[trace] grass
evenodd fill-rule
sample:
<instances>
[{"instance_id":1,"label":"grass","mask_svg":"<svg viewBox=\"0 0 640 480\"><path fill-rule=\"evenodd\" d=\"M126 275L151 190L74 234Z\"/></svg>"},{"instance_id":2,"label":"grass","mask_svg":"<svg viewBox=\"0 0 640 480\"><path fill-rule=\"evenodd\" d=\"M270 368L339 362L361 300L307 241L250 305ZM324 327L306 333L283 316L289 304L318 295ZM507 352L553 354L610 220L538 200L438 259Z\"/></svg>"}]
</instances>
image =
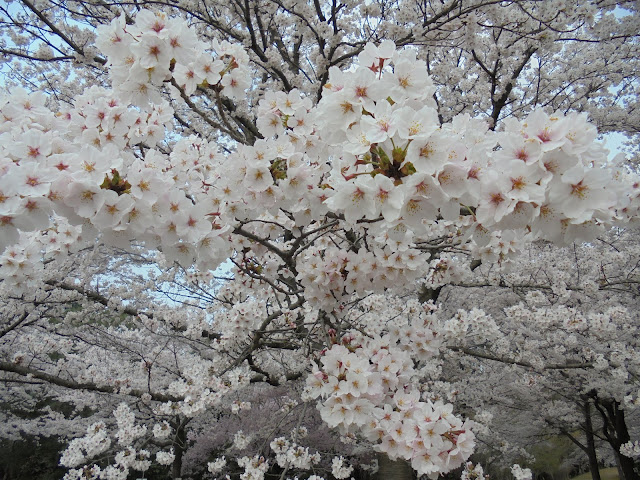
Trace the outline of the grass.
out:
<instances>
[{"instance_id":1,"label":"grass","mask_svg":"<svg viewBox=\"0 0 640 480\"><path fill-rule=\"evenodd\" d=\"M600 474L601 480L619 480L618 472L615 467L610 467L612 468L600 469ZM572 478L571 480L591 480L591 473L586 473Z\"/></svg>"}]
</instances>

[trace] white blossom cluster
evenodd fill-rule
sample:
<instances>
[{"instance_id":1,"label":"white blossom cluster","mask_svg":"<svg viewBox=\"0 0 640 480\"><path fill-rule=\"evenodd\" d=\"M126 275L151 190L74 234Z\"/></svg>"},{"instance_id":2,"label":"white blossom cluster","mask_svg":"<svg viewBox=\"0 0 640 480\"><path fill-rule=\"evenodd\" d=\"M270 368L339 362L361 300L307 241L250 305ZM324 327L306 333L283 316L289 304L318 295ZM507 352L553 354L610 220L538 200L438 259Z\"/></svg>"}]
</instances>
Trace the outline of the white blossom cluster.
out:
<instances>
[{"instance_id":1,"label":"white blossom cluster","mask_svg":"<svg viewBox=\"0 0 640 480\"><path fill-rule=\"evenodd\" d=\"M237 460L238 465L246 470L240 475L240 480L263 480L265 474L268 469L269 465L268 461L262 456L257 455L253 457L243 457Z\"/></svg>"},{"instance_id":2,"label":"white blossom cluster","mask_svg":"<svg viewBox=\"0 0 640 480\"><path fill-rule=\"evenodd\" d=\"M51 226L43 232L33 232L29 231L20 233L17 243L6 248L0 256L0 275L4 280L0 286L0 291L10 291L14 293L22 292L31 287L38 286L43 274L42 258L51 259L58 258L78 250L81 244L81 227L70 225L66 219L56 216ZM43 227L48 220L37 217L49 214L46 208L34 213L34 222Z\"/></svg>"},{"instance_id":3,"label":"white blossom cluster","mask_svg":"<svg viewBox=\"0 0 640 480\"><path fill-rule=\"evenodd\" d=\"M131 447L127 447L116 454L114 460L114 464L106 466L104 469L97 465L86 466L80 469L71 469L63 476L64 480L126 480L129 475L130 469L142 472L148 470L152 463L150 451L144 449L138 450ZM161 455L155 459L159 462L167 461L173 454L169 452L157 452Z\"/></svg>"},{"instance_id":4,"label":"white blossom cluster","mask_svg":"<svg viewBox=\"0 0 640 480\"><path fill-rule=\"evenodd\" d=\"M531 470L527 468L522 468L519 464L514 464L511 468L511 472L515 479L516 480L532 480L532 474Z\"/></svg>"},{"instance_id":5,"label":"white blossom cluster","mask_svg":"<svg viewBox=\"0 0 640 480\"><path fill-rule=\"evenodd\" d=\"M250 402L242 401L234 401L231 406L231 411L232 413L237 415L238 414L242 411L250 410L251 408L251 404Z\"/></svg>"},{"instance_id":6,"label":"white blossom cluster","mask_svg":"<svg viewBox=\"0 0 640 480\"><path fill-rule=\"evenodd\" d=\"M175 459L175 455L173 451L164 452L166 451L164 451L160 451L156 453L156 462L161 465L167 466L172 464L173 463Z\"/></svg>"},{"instance_id":7,"label":"white blossom cluster","mask_svg":"<svg viewBox=\"0 0 640 480\"><path fill-rule=\"evenodd\" d=\"M485 476L483 467L479 464L474 465L472 462L467 462L461 474L460 480L485 480L489 478L488 474Z\"/></svg>"},{"instance_id":8,"label":"white blossom cluster","mask_svg":"<svg viewBox=\"0 0 640 480\"><path fill-rule=\"evenodd\" d=\"M627 395L623 398L623 404L624 404L630 407L639 406L640 404L640 391L638 391L631 394Z\"/></svg>"},{"instance_id":9,"label":"white blossom cluster","mask_svg":"<svg viewBox=\"0 0 640 480\"><path fill-rule=\"evenodd\" d=\"M150 105L131 95L123 99L119 87L131 92L147 84L143 97L196 58L202 47L184 21L163 14L141 11L134 25L127 25L123 16L98 32L98 46L106 51L117 88L114 96L97 89L87 91L67 117L57 117L45 108L42 96L20 93L2 99L4 160L0 190L4 199L0 230L0 245L15 244L21 231L46 228L52 210L83 226L87 238L98 229L108 243L123 246L134 238L162 248L163 256L187 266L215 267L233 252L237 239L227 234L245 218L268 218L286 210L299 226L307 226L329 212L353 226L366 220L380 245L356 254L363 267L358 270L341 252L325 256L312 274L299 277L313 300L322 301L315 285L327 283L328 299L342 288L348 293L383 287L397 280L412 281L425 258L411 244L432 233L439 218L466 233L460 240L471 241L476 257L509 257L524 241L540 236L558 242L569 242L600 231L599 225L633 214L636 196L634 182L619 168L608 164L605 150L594 142L596 132L583 115L548 115L538 110L522 121L508 121L504 132L492 133L479 121L461 115L448 124L439 125L425 64L410 50L397 52L393 43L369 44L359 56L359 67L343 72L333 67L321 101L315 107L295 92L266 94L259 107L259 123L270 137L239 148L227 158L218 154L216 145L195 137L181 138L169 156L151 148L139 159L128 150L131 142L147 141L152 144L165 137L173 110L164 102ZM216 43L219 59L211 67L223 88L244 88L240 79L247 76L241 47ZM309 266L319 262L314 248L303 259ZM195 82L208 82L194 65ZM383 246L391 240L398 244L392 251ZM139 112L129 107L129 102L138 103ZM334 265L339 275L326 271Z\"/></svg>"},{"instance_id":10,"label":"white blossom cluster","mask_svg":"<svg viewBox=\"0 0 640 480\"><path fill-rule=\"evenodd\" d=\"M344 458L342 456L338 457L334 457L332 460L332 474L335 478L340 479L347 479L351 474L353 470L353 466L347 464Z\"/></svg>"},{"instance_id":11,"label":"white blossom cluster","mask_svg":"<svg viewBox=\"0 0 640 480\"><path fill-rule=\"evenodd\" d=\"M285 468L289 467L303 470L307 470L320 461L320 454L316 452L312 454L309 452L309 448L299 445L294 441L290 441L283 437L277 437L270 444L271 448L276 455L276 462L280 467Z\"/></svg>"},{"instance_id":12,"label":"white blossom cluster","mask_svg":"<svg viewBox=\"0 0 640 480\"><path fill-rule=\"evenodd\" d=\"M640 458L640 441L630 441L620 446L620 454L630 458Z\"/></svg>"},{"instance_id":13,"label":"white blossom cluster","mask_svg":"<svg viewBox=\"0 0 640 480\"><path fill-rule=\"evenodd\" d=\"M488 340L494 341L503 336L498 326L493 318L480 309L474 308L469 311L463 310L459 310L450 318L444 322L443 329L443 333L446 338L461 343L481 343Z\"/></svg>"},{"instance_id":14,"label":"white blossom cluster","mask_svg":"<svg viewBox=\"0 0 640 480\"><path fill-rule=\"evenodd\" d=\"M83 437L72 440L61 456L60 464L67 467L75 467L84 462L87 457L91 458L107 450L111 445L111 441L104 423L101 422L90 425L87 430L87 434Z\"/></svg>"},{"instance_id":15,"label":"white blossom cluster","mask_svg":"<svg viewBox=\"0 0 640 480\"><path fill-rule=\"evenodd\" d=\"M337 344L325 352L321 360L323 367L315 370L307 379L307 395L311 398L321 397L318 407L322 418L329 426L338 428L342 434L357 433L373 442L376 450L385 453L392 459L401 458L410 461L412 466L420 475L426 474L433 478L460 466L472 452L474 444L474 435L470 430L471 422L462 420L452 413L453 406L439 401L434 402L421 400L419 391L412 387L411 379L414 374L413 362L409 353L398 346L391 336L375 338L361 345L348 339L345 345Z\"/></svg>"},{"instance_id":16,"label":"white blossom cluster","mask_svg":"<svg viewBox=\"0 0 640 480\"><path fill-rule=\"evenodd\" d=\"M335 193L325 202L331 209L343 212L348 222L383 217L390 227L420 236L429 225L424 221L435 217L438 212L446 219L457 219L462 207L476 217L470 233L480 249L492 241L486 230L520 230L526 228L535 234L557 242L568 241L597 231L598 222L607 221L627 207L637 194L626 190L617 180L620 171L609 168L606 153L595 141L596 129L587 123L585 115L548 115L538 109L522 122L512 119L508 121L504 132L492 134L480 122L464 116L456 117L451 124L439 125L426 66L410 51L397 52L391 42L385 41L378 48L370 45L360 54L358 68L347 73L331 68L329 84L317 109L320 138L339 148L329 181Z\"/></svg>"},{"instance_id":17,"label":"white blossom cluster","mask_svg":"<svg viewBox=\"0 0 640 480\"><path fill-rule=\"evenodd\" d=\"M96 86L92 86L81 95L75 98L74 107L63 114L63 118L66 122L69 137L82 139L83 143L101 150L113 147L118 150L143 143L150 146L155 146L163 141L167 130L171 130L171 119L174 111L166 100L149 105L142 109L133 107L120 97L117 92ZM68 168L64 156L57 156L60 163L52 165L59 170ZM58 148L63 147L62 143L58 141ZM90 167L92 162L88 162L86 168Z\"/></svg>"},{"instance_id":18,"label":"white blossom cluster","mask_svg":"<svg viewBox=\"0 0 640 480\"><path fill-rule=\"evenodd\" d=\"M152 463L151 452L145 449L138 450L130 445L146 433L146 426L135 424L135 416L126 403L121 403L114 413L118 429L115 436L119 445L123 448L115 454L114 464L102 469L97 465L93 465L78 469L71 468L65 476L65 480L90 479L123 480L127 478L130 469L142 472L148 470ZM91 459L108 450L112 443L105 423L101 422L89 425L86 436L72 440L61 456L60 464L69 467L75 467ZM175 454L172 448L168 451L157 451L154 460L161 465L171 465L175 458ZM167 435L170 430L169 425L165 423L154 426L154 434L159 438Z\"/></svg>"},{"instance_id":19,"label":"white blossom cluster","mask_svg":"<svg viewBox=\"0 0 640 480\"><path fill-rule=\"evenodd\" d=\"M125 446L131 445L135 439L139 438L146 434L146 426L142 425L135 425L135 415L126 403L121 403L114 412L117 423L118 430L116 436L120 445Z\"/></svg>"},{"instance_id":20,"label":"white blossom cluster","mask_svg":"<svg viewBox=\"0 0 640 480\"><path fill-rule=\"evenodd\" d=\"M319 241L314 247L307 249L304 260L307 268L296 277L304 287L307 300L324 308L332 308L338 305L341 294L362 294L368 291L380 291L399 282L405 283L413 280L421 273L419 267L424 267L423 260L418 251L410 248L398 251L388 247L375 248L372 252L363 248L355 252L338 248L329 242Z\"/></svg>"},{"instance_id":21,"label":"white blossom cluster","mask_svg":"<svg viewBox=\"0 0 640 480\"><path fill-rule=\"evenodd\" d=\"M233 441L233 446L235 449L242 450L248 447L252 439L252 435L246 434L240 430L234 434Z\"/></svg>"},{"instance_id":22,"label":"white blossom cluster","mask_svg":"<svg viewBox=\"0 0 640 480\"><path fill-rule=\"evenodd\" d=\"M206 44L198 39L194 30L181 18L169 18L165 13L143 10L137 14L133 25L127 25L124 14L107 25L98 27L96 43L99 49L107 55L112 82L119 96L134 103L156 102L160 100L159 88L168 80L173 78L178 86L188 95L192 94L198 86L220 88L225 95L233 98L241 96L249 85L246 67L248 57L242 47L226 42Z\"/></svg>"},{"instance_id":23,"label":"white blossom cluster","mask_svg":"<svg viewBox=\"0 0 640 480\"><path fill-rule=\"evenodd\" d=\"M224 395L237 386L233 371L224 380L212 374L210 370L212 366L211 362L190 363L184 370L181 377L174 380L167 386L167 392L183 400L176 402L170 401L158 404L153 411L160 415L170 415L178 413L193 417L205 411L209 407L219 404Z\"/></svg>"},{"instance_id":24,"label":"white blossom cluster","mask_svg":"<svg viewBox=\"0 0 640 480\"><path fill-rule=\"evenodd\" d=\"M154 425L152 432L154 437L160 439L167 438L172 432L170 425L166 421L162 421L164 422Z\"/></svg>"},{"instance_id":25,"label":"white blossom cluster","mask_svg":"<svg viewBox=\"0 0 640 480\"><path fill-rule=\"evenodd\" d=\"M215 474L219 473L225 467L227 462L225 456L218 458L214 461L212 462L208 462L207 466L210 473Z\"/></svg>"}]
</instances>

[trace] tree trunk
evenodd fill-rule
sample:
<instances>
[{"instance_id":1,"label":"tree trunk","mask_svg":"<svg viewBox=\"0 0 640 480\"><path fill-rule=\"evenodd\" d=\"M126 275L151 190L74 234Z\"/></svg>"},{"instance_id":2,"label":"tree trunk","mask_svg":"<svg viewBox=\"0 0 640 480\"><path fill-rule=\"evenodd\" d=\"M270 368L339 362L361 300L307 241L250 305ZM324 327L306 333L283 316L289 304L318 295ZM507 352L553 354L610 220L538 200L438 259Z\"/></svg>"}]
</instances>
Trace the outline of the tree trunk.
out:
<instances>
[{"instance_id":1,"label":"tree trunk","mask_svg":"<svg viewBox=\"0 0 640 480\"><path fill-rule=\"evenodd\" d=\"M630 437L625 420L624 410L620 409L618 402L613 402L612 409L614 417L613 422L616 433L617 445L615 446L616 450L616 456L619 457L619 463L625 480L640 480L640 476L635 472L633 459L622 455L619 452L620 446L630 441Z\"/></svg>"},{"instance_id":2,"label":"tree trunk","mask_svg":"<svg viewBox=\"0 0 640 480\"><path fill-rule=\"evenodd\" d=\"M604 423L604 434L613 450L621 480L640 480L640 476L635 472L633 459L627 457L620 454L620 447L624 444L630 441L630 437L625 420L624 410L620 409L620 403L614 400L601 400L596 396L593 403L601 415Z\"/></svg>"},{"instance_id":3,"label":"tree trunk","mask_svg":"<svg viewBox=\"0 0 640 480\"><path fill-rule=\"evenodd\" d=\"M591 413L591 406L589 400L585 399L583 410L585 421L586 442L587 446L586 452L588 456L592 480L601 480L600 478L598 462L595 448L595 444Z\"/></svg>"},{"instance_id":4,"label":"tree trunk","mask_svg":"<svg viewBox=\"0 0 640 480\"><path fill-rule=\"evenodd\" d=\"M614 456L619 479L621 480L625 479L624 475L620 461L620 456L618 453L614 452Z\"/></svg>"},{"instance_id":5,"label":"tree trunk","mask_svg":"<svg viewBox=\"0 0 640 480\"><path fill-rule=\"evenodd\" d=\"M378 472L376 476L376 480L412 480L414 477L414 472L409 463L405 460L391 461L387 455L382 453L377 453L378 465Z\"/></svg>"},{"instance_id":6,"label":"tree trunk","mask_svg":"<svg viewBox=\"0 0 640 480\"><path fill-rule=\"evenodd\" d=\"M175 457L172 466L172 479L177 479L181 478L182 460L183 453L182 448L176 446L174 451Z\"/></svg>"},{"instance_id":7,"label":"tree trunk","mask_svg":"<svg viewBox=\"0 0 640 480\"><path fill-rule=\"evenodd\" d=\"M172 466L172 479L177 479L181 478L182 463L183 459L183 454L186 447L186 434L185 429L186 423L182 422L178 419L178 425L175 439L173 444L175 457Z\"/></svg>"}]
</instances>

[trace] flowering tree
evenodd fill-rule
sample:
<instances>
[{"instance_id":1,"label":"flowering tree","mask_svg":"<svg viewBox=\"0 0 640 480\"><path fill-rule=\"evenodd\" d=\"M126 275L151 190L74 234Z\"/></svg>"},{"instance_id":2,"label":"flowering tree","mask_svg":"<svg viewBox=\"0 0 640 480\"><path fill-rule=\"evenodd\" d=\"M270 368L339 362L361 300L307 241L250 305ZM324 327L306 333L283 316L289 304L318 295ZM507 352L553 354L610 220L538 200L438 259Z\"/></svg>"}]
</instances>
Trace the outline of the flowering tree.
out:
<instances>
[{"instance_id":1,"label":"flowering tree","mask_svg":"<svg viewBox=\"0 0 640 480\"><path fill-rule=\"evenodd\" d=\"M629 428L637 424L638 389L637 378L638 365L637 322L635 311L638 278L635 272L638 258L636 231L615 231L599 239L597 243L560 250L542 244L533 247L508 274L496 274L484 266L471 278L462 279L448 290L463 288L468 291L463 301L446 302L470 311L461 310L449 320L450 328L459 332L459 344L450 346L449 379L458 379L447 387L456 393L456 399L469 408L486 410L488 418L496 417L497 424L491 435L505 429L499 411L509 408L536 417L525 421L537 427L531 433L538 436L543 431L565 435L588 456L592 474L597 478L598 457L608 459L612 455L622 478L635 478L633 445ZM600 439L609 444L611 449L595 448ZM524 439L511 437L507 439L515 446ZM455 365L463 364L463 370L455 371ZM481 296L471 293L481 289ZM454 358L464 353L464 359Z\"/></svg>"},{"instance_id":2,"label":"flowering tree","mask_svg":"<svg viewBox=\"0 0 640 480\"><path fill-rule=\"evenodd\" d=\"M248 408L239 398L252 381L278 385L306 379L300 402L315 403L322 421L347 439L369 442L384 460L405 460L416 472L433 477L461 466L474 449L472 423L454 412L451 403L426 386L440 374L442 354L451 338L434 303L443 288L484 262L506 268L527 244L544 240L559 244L593 239L612 225L636 219L639 184L620 158L610 159L588 117L603 130L636 135L637 16L634 3L615 11L616 3L581 4L574 10L555 2L447 2L435 5L418 2L234 2L230 5L155 2L146 9L100 2L71 2L50 5L24 0L4 8L2 53L17 60L4 66L10 93L0 103L0 236L3 312L1 369L9 380L34 382L34 388L105 417L92 423L79 419L70 423L70 435L84 427L86 434L72 441L62 457L70 478L126 478L130 470L147 471L154 460L181 477L189 428L203 429L220 411ZM296 427L290 438L267 439L281 473L313 468L322 458L301 448ZM270 467L266 444L234 460L245 478L261 478ZM172 282L181 284L184 307L158 304L153 288L169 288ZM334 478L348 478L352 469L338 456L330 462ZM233 447L245 452L251 442L240 434ZM214 475L226 468L222 458L208 465ZM215 271L227 277L219 286ZM421 288L420 300L408 298Z\"/></svg>"}]
</instances>

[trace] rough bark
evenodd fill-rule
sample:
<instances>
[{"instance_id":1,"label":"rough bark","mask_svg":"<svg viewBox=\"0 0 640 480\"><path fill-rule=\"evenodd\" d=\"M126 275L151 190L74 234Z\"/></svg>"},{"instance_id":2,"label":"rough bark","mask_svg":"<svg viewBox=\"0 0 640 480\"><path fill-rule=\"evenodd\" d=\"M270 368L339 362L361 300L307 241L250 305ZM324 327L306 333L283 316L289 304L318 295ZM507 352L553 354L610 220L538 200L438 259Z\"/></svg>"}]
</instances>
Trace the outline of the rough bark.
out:
<instances>
[{"instance_id":1,"label":"rough bark","mask_svg":"<svg viewBox=\"0 0 640 480\"><path fill-rule=\"evenodd\" d=\"M583 406L583 411L585 419L586 444L586 452L588 456L592 480L601 480L600 477L598 462L595 447L595 442L592 422L591 413L591 405L589 400L585 399Z\"/></svg>"},{"instance_id":2,"label":"rough bark","mask_svg":"<svg viewBox=\"0 0 640 480\"><path fill-rule=\"evenodd\" d=\"M630 436L626 425L624 412L625 411L619 408L619 405L616 401L611 408L614 416L613 421L617 440L616 451L616 455L619 459L620 466L625 480L640 480L640 475L635 471L633 459L622 455L619 452L620 446L630 441Z\"/></svg>"},{"instance_id":3,"label":"rough bark","mask_svg":"<svg viewBox=\"0 0 640 480\"><path fill-rule=\"evenodd\" d=\"M182 468L183 458L183 454L186 448L186 434L185 427L187 422L182 422L178 421L179 426L178 426L174 443L174 451L175 457L172 466L172 479L176 480L182 478L181 472Z\"/></svg>"},{"instance_id":4,"label":"rough bark","mask_svg":"<svg viewBox=\"0 0 640 480\"><path fill-rule=\"evenodd\" d=\"M603 429L606 439L613 449L621 480L640 480L640 475L635 471L633 459L627 457L620 454L620 447L631 440L626 424L624 410L620 408L620 404L616 400L608 399L601 399L596 396L593 403L603 419Z\"/></svg>"}]
</instances>

